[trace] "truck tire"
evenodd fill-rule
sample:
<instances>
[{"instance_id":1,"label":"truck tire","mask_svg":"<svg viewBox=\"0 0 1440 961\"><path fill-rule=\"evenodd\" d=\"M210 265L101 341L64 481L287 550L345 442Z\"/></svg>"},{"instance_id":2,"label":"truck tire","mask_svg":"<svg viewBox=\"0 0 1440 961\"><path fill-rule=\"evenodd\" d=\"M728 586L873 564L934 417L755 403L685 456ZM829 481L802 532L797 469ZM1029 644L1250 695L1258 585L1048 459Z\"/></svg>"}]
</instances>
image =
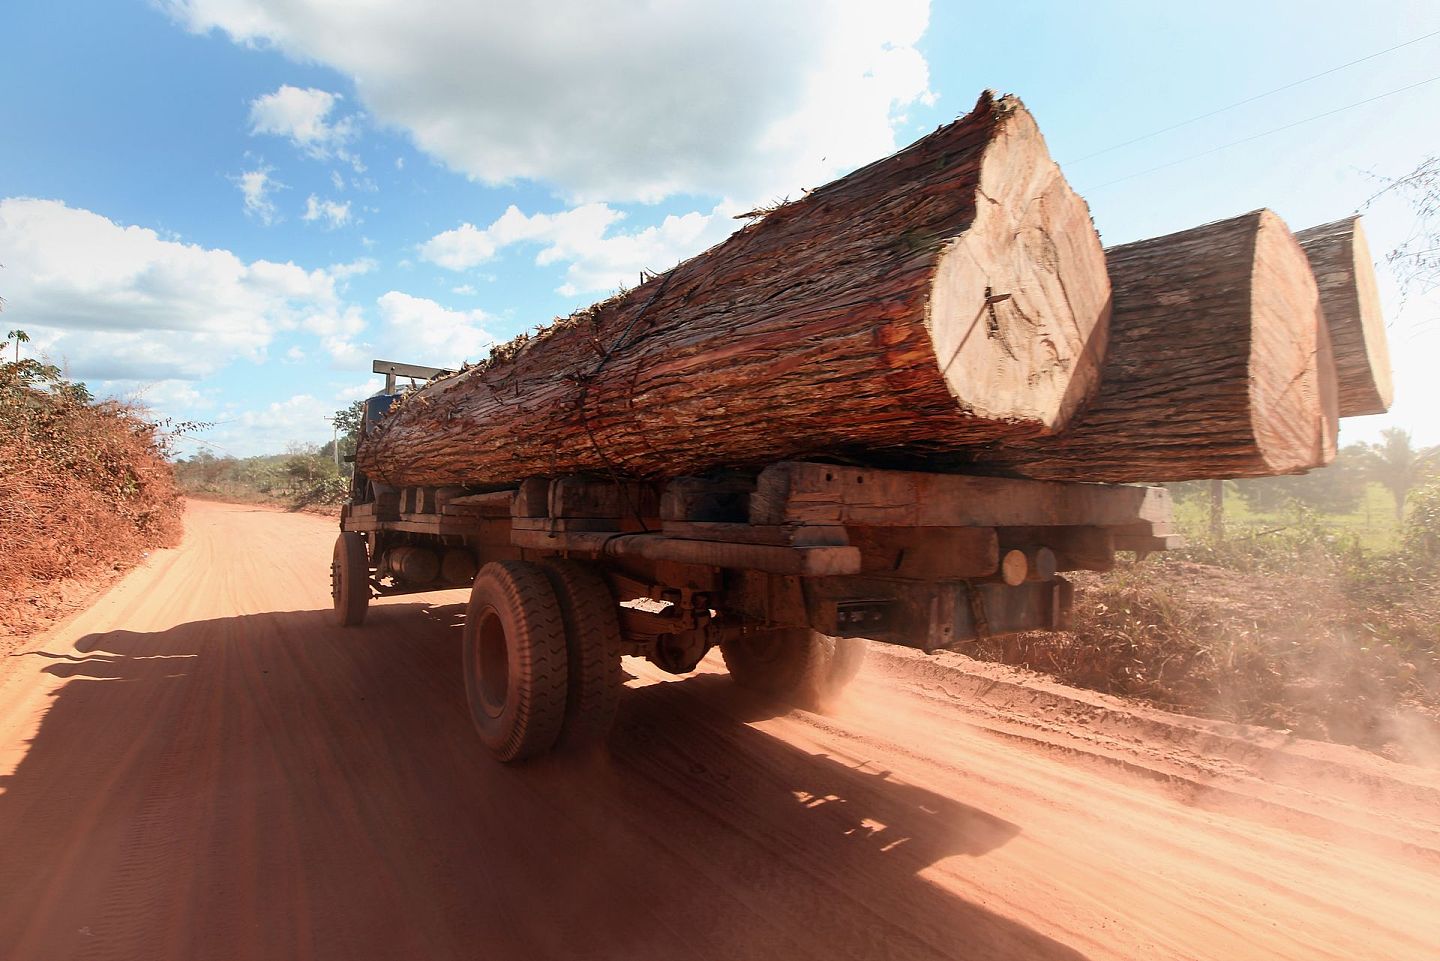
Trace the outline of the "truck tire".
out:
<instances>
[{"instance_id":1,"label":"truck tire","mask_svg":"<svg viewBox=\"0 0 1440 961\"><path fill-rule=\"evenodd\" d=\"M564 624L567 643L568 682L564 723L557 744L557 750L583 750L603 743L611 727L623 687L624 676L621 661L621 637L617 602L604 577L592 566L573 561L556 559L543 562L542 566L555 592Z\"/></svg>"},{"instance_id":2,"label":"truck tire","mask_svg":"<svg viewBox=\"0 0 1440 961\"><path fill-rule=\"evenodd\" d=\"M749 633L721 644L722 657L735 683L742 687L810 709L825 710L856 675L864 659L868 644L865 639L833 637L806 629L777 629Z\"/></svg>"},{"instance_id":3,"label":"truck tire","mask_svg":"<svg viewBox=\"0 0 1440 961\"><path fill-rule=\"evenodd\" d=\"M464 627L464 668L467 699L473 723L482 741L496 758L504 762L519 761L546 752L555 744L566 716L567 648L563 618L550 580L536 564L519 561L496 561L485 565L474 580Z\"/></svg>"},{"instance_id":4,"label":"truck tire","mask_svg":"<svg viewBox=\"0 0 1440 961\"><path fill-rule=\"evenodd\" d=\"M365 542L361 534L347 531L340 534L336 541L333 554L331 575L333 604L338 624L343 627L358 626L364 621L371 595L369 559Z\"/></svg>"}]
</instances>

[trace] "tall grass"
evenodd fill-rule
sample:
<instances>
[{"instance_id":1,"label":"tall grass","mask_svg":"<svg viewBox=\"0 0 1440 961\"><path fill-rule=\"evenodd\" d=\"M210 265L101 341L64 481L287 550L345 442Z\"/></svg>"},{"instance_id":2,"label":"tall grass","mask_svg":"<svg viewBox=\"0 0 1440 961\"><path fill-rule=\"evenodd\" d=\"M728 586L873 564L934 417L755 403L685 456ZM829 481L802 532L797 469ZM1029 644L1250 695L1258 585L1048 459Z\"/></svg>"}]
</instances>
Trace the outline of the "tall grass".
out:
<instances>
[{"instance_id":1,"label":"tall grass","mask_svg":"<svg viewBox=\"0 0 1440 961\"><path fill-rule=\"evenodd\" d=\"M1140 562L1125 560L1107 574L1067 574L1077 585L1073 630L1063 634L1033 634L970 645L969 653L1051 673L1074 685L1151 700L1161 706L1209 717L1267 725L1304 735L1356 744L1400 758L1440 762L1440 524L1440 486L1416 495L1406 526L1384 549L1372 549L1353 527L1296 507L1264 524L1237 522L1212 541L1197 517L1186 518L1191 547Z\"/></svg>"}]
</instances>

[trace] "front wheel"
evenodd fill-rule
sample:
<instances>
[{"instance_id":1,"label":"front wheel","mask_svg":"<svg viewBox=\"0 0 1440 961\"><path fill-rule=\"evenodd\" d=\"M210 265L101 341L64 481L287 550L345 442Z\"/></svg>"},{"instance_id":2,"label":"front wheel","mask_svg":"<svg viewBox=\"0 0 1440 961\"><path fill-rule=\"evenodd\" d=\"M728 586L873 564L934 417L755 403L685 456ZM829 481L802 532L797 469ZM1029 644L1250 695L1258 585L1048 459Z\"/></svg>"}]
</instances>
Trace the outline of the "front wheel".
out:
<instances>
[{"instance_id":1,"label":"front wheel","mask_svg":"<svg viewBox=\"0 0 1440 961\"><path fill-rule=\"evenodd\" d=\"M341 627L358 626L363 622L371 595L370 572L366 543L360 533L347 531L341 533L335 543L332 561L332 599L337 622Z\"/></svg>"},{"instance_id":2,"label":"front wheel","mask_svg":"<svg viewBox=\"0 0 1440 961\"><path fill-rule=\"evenodd\" d=\"M838 696L858 672L868 647L866 639L833 637L805 629L777 629L746 633L721 645L723 659L733 679L739 686L807 708L824 709Z\"/></svg>"},{"instance_id":3,"label":"front wheel","mask_svg":"<svg viewBox=\"0 0 1440 961\"><path fill-rule=\"evenodd\" d=\"M565 720L567 689L567 645L564 622L550 578L534 564L517 561L499 561L486 564L475 578L464 624L464 670L467 699L473 723L482 741L497 759L506 762L522 760L546 752L555 744Z\"/></svg>"}]
</instances>

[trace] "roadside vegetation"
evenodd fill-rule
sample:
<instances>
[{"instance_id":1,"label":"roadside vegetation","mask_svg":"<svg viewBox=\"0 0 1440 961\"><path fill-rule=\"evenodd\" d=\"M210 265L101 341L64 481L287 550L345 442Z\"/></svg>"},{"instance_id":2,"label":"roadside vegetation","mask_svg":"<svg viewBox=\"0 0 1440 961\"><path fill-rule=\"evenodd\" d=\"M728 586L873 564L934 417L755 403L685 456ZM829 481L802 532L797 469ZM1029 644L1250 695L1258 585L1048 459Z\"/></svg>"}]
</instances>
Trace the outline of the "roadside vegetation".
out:
<instances>
[{"instance_id":1,"label":"roadside vegetation","mask_svg":"<svg viewBox=\"0 0 1440 961\"><path fill-rule=\"evenodd\" d=\"M65 378L57 366L21 356L21 346L29 340L23 331L10 331L0 359L0 428L0 532L0 632L13 633L41 620L55 608L58 586L128 567L152 548L174 544L179 538L181 501L167 457L169 436L187 425L156 424L140 406L113 401L95 401L84 384Z\"/></svg>"},{"instance_id":2,"label":"roadside vegetation","mask_svg":"<svg viewBox=\"0 0 1440 961\"><path fill-rule=\"evenodd\" d=\"M1171 484L1187 548L1140 560L1123 561L1107 574L1067 574L1077 587L1073 631L972 644L966 653L1050 673L1070 684L1149 700L1163 707L1220 719L1266 725L1305 736L1355 744L1401 760L1440 763L1440 450L1416 450L1402 431L1390 431L1382 444L1351 446L1330 467L1301 477L1226 482L1219 524L1214 522L1209 484Z\"/></svg>"},{"instance_id":3,"label":"roadside vegetation","mask_svg":"<svg viewBox=\"0 0 1440 961\"><path fill-rule=\"evenodd\" d=\"M332 507L343 503L348 494L353 467L349 460L354 455L363 403L359 401L335 413L336 439L323 445L292 445L282 454L245 457L219 456L204 450L189 457L177 460L174 466L177 483L187 495L250 503L264 503L295 510Z\"/></svg>"}]
</instances>

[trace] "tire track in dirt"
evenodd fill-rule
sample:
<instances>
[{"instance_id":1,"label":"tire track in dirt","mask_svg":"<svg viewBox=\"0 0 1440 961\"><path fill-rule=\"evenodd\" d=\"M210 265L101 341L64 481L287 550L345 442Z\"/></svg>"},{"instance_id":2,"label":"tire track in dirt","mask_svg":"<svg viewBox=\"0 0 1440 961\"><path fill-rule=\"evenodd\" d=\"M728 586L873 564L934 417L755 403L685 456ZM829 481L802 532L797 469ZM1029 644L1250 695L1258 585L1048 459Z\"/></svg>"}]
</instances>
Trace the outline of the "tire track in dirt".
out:
<instances>
[{"instance_id":1,"label":"tire track in dirt","mask_svg":"<svg viewBox=\"0 0 1440 961\"><path fill-rule=\"evenodd\" d=\"M1169 714L961 658L876 648L846 702L832 716L780 711L735 689L711 657L693 677L675 680L636 660L607 753L506 768L487 760L468 724L459 667L460 592L377 603L363 628L345 632L330 624L328 570L334 523L250 507L193 503L182 547L156 555L88 609L0 667L0 941L6 961L77 958L198 959L541 958L869 959L1416 958L1440 955L1440 922L1431 903L1440 878L1440 776L1352 750Z\"/></svg>"}]
</instances>

